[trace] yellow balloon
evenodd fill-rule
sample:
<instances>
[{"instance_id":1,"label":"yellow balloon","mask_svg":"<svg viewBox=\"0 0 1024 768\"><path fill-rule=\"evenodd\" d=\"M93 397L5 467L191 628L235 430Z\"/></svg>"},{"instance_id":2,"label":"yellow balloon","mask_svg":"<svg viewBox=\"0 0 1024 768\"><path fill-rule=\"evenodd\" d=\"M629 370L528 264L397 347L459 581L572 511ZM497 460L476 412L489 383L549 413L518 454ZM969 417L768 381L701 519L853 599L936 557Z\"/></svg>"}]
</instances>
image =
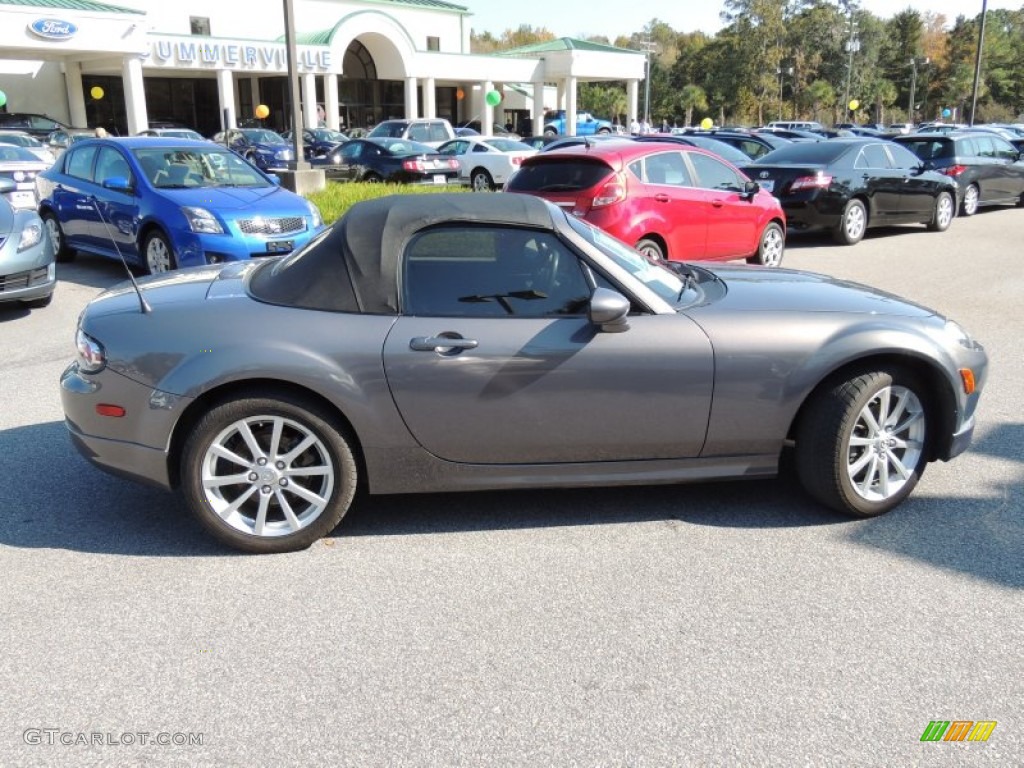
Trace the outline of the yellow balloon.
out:
<instances>
[{"instance_id":1,"label":"yellow balloon","mask_svg":"<svg viewBox=\"0 0 1024 768\"><path fill-rule=\"evenodd\" d=\"M703 129L708 130L712 128L714 124L713 120L709 117L705 117L700 123L700 127Z\"/></svg>"},{"instance_id":2,"label":"yellow balloon","mask_svg":"<svg viewBox=\"0 0 1024 768\"><path fill-rule=\"evenodd\" d=\"M856 110L859 108L860 104L858 100L854 99L849 102L849 109L852 110Z\"/></svg>"},{"instance_id":3,"label":"yellow balloon","mask_svg":"<svg viewBox=\"0 0 1024 768\"><path fill-rule=\"evenodd\" d=\"M269 116L270 112L268 105L260 104L255 109L255 116L260 119L264 119Z\"/></svg>"},{"instance_id":4,"label":"yellow balloon","mask_svg":"<svg viewBox=\"0 0 1024 768\"><path fill-rule=\"evenodd\" d=\"M105 92L102 87L98 86L93 86L90 91L91 98L98 100L103 98Z\"/></svg>"}]
</instances>

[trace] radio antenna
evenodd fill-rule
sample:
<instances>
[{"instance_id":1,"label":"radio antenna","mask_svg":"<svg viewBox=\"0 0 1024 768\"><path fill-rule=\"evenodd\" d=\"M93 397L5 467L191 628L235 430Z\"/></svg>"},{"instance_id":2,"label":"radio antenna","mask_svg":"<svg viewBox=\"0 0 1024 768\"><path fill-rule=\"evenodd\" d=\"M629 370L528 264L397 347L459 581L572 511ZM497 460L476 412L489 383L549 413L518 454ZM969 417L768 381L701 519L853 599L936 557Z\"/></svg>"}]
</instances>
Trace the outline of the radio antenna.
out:
<instances>
[{"instance_id":1,"label":"radio antenna","mask_svg":"<svg viewBox=\"0 0 1024 768\"><path fill-rule=\"evenodd\" d=\"M104 225L124 268L135 291L139 300L141 314L152 313L152 308L146 300L119 246L109 223L103 215L97 199L93 194L89 198L101 221Z\"/></svg>"}]
</instances>

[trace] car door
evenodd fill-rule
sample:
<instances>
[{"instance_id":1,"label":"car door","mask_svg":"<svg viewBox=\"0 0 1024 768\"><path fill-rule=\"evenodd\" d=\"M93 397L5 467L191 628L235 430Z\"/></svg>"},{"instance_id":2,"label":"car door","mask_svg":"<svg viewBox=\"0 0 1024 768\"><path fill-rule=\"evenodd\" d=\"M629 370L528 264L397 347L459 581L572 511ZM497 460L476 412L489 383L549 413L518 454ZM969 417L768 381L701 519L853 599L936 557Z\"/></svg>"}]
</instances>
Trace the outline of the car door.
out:
<instances>
[{"instance_id":1,"label":"car door","mask_svg":"<svg viewBox=\"0 0 1024 768\"><path fill-rule=\"evenodd\" d=\"M358 179L360 172L360 159L365 150L371 145L363 141L355 140L343 145L340 151L340 162L338 168L338 174L337 178L347 181L352 181Z\"/></svg>"},{"instance_id":2,"label":"car door","mask_svg":"<svg viewBox=\"0 0 1024 768\"><path fill-rule=\"evenodd\" d=\"M761 210L752 203L750 198L742 196L745 180L738 172L718 159L694 150L683 155L692 163L695 184L700 188L708 205L706 257L710 259L734 258L749 255L757 251Z\"/></svg>"},{"instance_id":3,"label":"car door","mask_svg":"<svg viewBox=\"0 0 1024 768\"><path fill-rule=\"evenodd\" d=\"M713 384L713 356L709 341L701 329L684 315L630 314L628 331L617 333L602 332L590 323L586 314L592 289L586 268L574 251L552 233L501 226L465 226L422 231L407 245L401 269L402 311L384 345L384 369L394 401L412 435L425 450L446 461L481 464L597 462L698 456L705 438Z\"/></svg>"},{"instance_id":4,"label":"car door","mask_svg":"<svg viewBox=\"0 0 1024 768\"><path fill-rule=\"evenodd\" d=\"M905 204L911 202L910 198L904 200L904 181L908 176L900 170L892 168L890 158L882 142L863 145L854 161L853 180L855 190L863 190L867 195L870 206L869 218L876 224L891 223L908 220L916 220L913 214L905 209Z\"/></svg>"},{"instance_id":5,"label":"car door","mask_svg":"<svg viewBox=\"0 0 1024 768\"><path fill-rule=\"evenodd\" d=\"M139 219L139 198L136 193L137 181L127 160L119 149L111 146L100 147L95 166L94 180L98 188L95 194L99 213L95 231L94 241L96 248L116 257L122 254L128 259L138 256L137 237L137 223ZM105 181L116 178L126 179L132 187L131 192L103 186Z\"/></svg>"},{"instance_id":6,"label":"car door","mask_svg":"<svg viewBox=\"0 0 1024 768\"><path fill-rule=\"evenodd\" d=\"M933 174L923 173L921 160L906 147L891 141L885 148L889 155L889 161L894 170L901 174L900 201L900 209L905 220L917 222L925 222L930 220L934 211L936 198L939 192L938 183L932 178Z\"/></svg>"},{"instance_id":7,"label":"car door","mask_svg":"<svg viewBox=\"0 0 1024 768\"><path fill-rule=\"evenodd\" d=\"M72 248L89 250L94 246L97 235L96 227L100 221L92 198L93 186L93 169L98 149L98 145L87 145L69 150L63 164L63 172L56 181L51 192L51 202L60 222L67 245Z\"/></svg>"},{"instance_id":8,"label":"car door","mask_svg":"<svg viewBox=\"0 0 1024 768\"><path fill-rule=\"evenodd\" d=\"M1012 200L1019 199L1024 191L1024 163L1020 162L1019 153L1009 142L997 136L985 137L989 140L991 148L991 159L998 174L998 181L997 188L1000 200Z\"/></svg>"},{"instance_id":9,"label":"car door","mask_svg":"<svg viewBox=\"0 0 1024 768\"><path fill-rule=\"evenodd\" d=\"M638 238L646 234L658 234L665 240L668 247L667 258L674 260L705 259L707 252L708 222L710 206L705 196L693 180L691 170L684 160L681 152L674 150L655 152L631 163L627 168L641 183L641 199L636 216L647 221L635 234Z\"/></svg>"}]
</instances>

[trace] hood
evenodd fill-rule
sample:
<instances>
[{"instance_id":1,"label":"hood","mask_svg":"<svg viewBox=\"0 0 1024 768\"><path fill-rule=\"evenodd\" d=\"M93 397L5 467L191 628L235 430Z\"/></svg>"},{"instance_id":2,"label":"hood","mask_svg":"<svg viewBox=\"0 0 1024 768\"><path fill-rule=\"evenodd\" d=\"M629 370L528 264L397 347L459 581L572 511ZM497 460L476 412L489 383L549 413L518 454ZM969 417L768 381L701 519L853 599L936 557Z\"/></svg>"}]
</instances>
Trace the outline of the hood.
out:
<instances>
[{"instance_id":1,"label":"hood","mask_svg":"<svg viewBox=\"0 0 1024 768\"><path fill-rule=\"evenodd\" d=\"M0 240L13 232L15 220L15 210L12 206L6 205L0 202Z\"/></svg>"},{"instance_id":2,"label":"hood","mask_svg":"<svg viewBox=\"0 0 1024 768\"><path fill-rule=\"evenodd\" d=\"M282 194L283 188L276 185L264 187L201 187L178 189L160 189L159 193L178 206L191 206L207 208L221 212L243 210L257 203L261 203L261 215L272 216L283 214L308 216L310 212L308 207L287 194Z\"/></svg>"},{"instance_id":3,"label":"hood","mask_svg":"<svg viewBox=\"0 0 1024 768\"><path fill-rule=\"evenodd\" d=\"M726 294L711 305L715 309L732 312L752 311L809 312L826 312L914 317L922 318L935 315L934 311L895 295L867 286L814 273L783 269L770 269L754 266L721 266L717 264L701 264L724 281L727 288Z\"/></svg>"}]
</instances>

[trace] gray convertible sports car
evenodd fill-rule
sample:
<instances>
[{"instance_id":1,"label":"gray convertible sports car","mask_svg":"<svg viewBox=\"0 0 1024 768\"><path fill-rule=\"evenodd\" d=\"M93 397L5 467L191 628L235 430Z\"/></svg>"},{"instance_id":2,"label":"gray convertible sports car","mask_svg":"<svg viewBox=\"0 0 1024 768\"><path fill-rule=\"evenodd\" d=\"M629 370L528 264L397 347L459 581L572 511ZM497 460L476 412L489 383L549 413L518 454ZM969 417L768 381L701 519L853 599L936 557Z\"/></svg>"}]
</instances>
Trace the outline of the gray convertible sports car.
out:
<instances>
[{"instance_id":1,"label":"gray convertible sports car","mask_svg":"<svg viewBox=\"0 0 1024 768\"><path fill-rule=\"evenodd\" d=\"M793 451L796 470L808 493L832 508L865 517L885 513L909 495L929 460L949 460L968 447L987 366L986 353L960 326L928 309L866 287L790 270L654 262L538 197L513 195L391 196L357 205L334 226L288 257L189 269L116 287L93 300L80 317L77 358L61 376L62 399L71 436L80 451L102 469L183 491L192 511L213 536L251 553L303 549L336 527L358 490L369 494L539 487L642 484L773 476L784 449Z\"/></svg>"}]
</instances>

